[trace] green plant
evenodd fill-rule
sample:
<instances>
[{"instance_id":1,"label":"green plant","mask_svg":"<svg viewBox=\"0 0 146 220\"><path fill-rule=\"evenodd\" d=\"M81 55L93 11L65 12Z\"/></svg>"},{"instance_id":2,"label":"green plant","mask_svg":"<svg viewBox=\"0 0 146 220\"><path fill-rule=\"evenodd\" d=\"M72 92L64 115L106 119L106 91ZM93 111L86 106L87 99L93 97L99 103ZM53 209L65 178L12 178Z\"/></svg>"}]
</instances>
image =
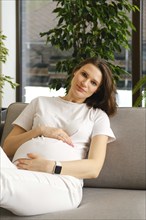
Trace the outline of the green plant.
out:
<instances>
[{"instance_id":1,"label":"green plant","mask_svg":"<svg viewBox=\"0 0 146 220\"><path fill-rule=\"evenodd\" d=\"M136 92L140 90L140 95L136 100L134 104L134 108L135 107L141 106L142 100L144 103L144 107L146 107L146 76L143 76L138 82L135 86L132 92L134 93L132 94L136 94Z\"/></svg>"},{"instance_id":2,"label":"green plant","mask_svg":"<svg viewBox=\"0 0 146 220\"><path fill-rule=\"evenodd\" d=\"M8 49L6 48L4 44L4 40L6 39L6 36L2 34L1 30L0 33L0 66L1 64L6 62L8 53ZM12 86L10 87L14 88L19 84L12 82L12 78L9 76L5 75L0 72L0 93L3 93L3 88L5 84L5 82L7 82Z\"/></svg>"},{"instance_id":3,"label":"green plant","mask_svg":"<svg viewBox=\"0 0 146 220\"><path fill-rule=\"evenodd\" d=\"M132 11L138 10L138 8L130 3L128 0L115 0L117 1L101 0L96 1L94 0L77 0L54 0L52 1L57 2L57 6L53 12L57 14L58 23L56 27L46 32L40 33L41 37L46 36L46 42L49 43L62 51L72 51L72 55L66 59L58 62L56 66L56 71L61 72L67 72L68 76L65 86L66 88L68 85L70 80L70 76L75 65L81 61L86 58L95 56L101 58L106 59L109 63L113 72L115 80L118 80L121 74L127 73L119 65L114 65L115 53L116 52L120 53L122 48L130 49L129 40L129 36L131 36L131 29L135 29L128 15ZM61 85L60 81L57 80L50 85L53 88L59 89Z\"/></svg>"}]
</instances>

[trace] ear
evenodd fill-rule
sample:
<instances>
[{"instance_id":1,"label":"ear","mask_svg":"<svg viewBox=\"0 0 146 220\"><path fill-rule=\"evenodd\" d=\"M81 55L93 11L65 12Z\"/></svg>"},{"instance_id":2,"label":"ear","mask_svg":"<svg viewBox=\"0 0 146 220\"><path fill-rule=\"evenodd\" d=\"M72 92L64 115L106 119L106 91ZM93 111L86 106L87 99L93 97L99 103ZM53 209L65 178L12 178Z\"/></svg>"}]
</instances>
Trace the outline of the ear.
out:
<instances>
[{"instance_id":1,"label":"ear","mask_svg":"<svg viewBox=\"0 0 146 220\"><path fill-rule=\"evenodd\" d=\"M76 73L76 70L73 74L74 77Z\"/></svg>"}]
</instances>

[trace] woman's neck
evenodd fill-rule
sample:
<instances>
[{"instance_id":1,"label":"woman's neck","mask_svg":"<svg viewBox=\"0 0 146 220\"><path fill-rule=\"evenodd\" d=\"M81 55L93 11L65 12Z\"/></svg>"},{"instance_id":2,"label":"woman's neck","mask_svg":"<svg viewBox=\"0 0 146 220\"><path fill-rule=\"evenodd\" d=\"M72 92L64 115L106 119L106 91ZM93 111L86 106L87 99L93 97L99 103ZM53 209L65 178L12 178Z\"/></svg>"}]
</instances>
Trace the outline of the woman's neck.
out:
<instances>
[{"instance_id":1,"label":"woman's neck","mask_svg":"<svg viewBox=\"0 0 146 220\"><path fill-rule=\"evenodd\" d=\"M64 100L76 103L83 103L84 101L85 100L78 99L72 96L68 93L68 94L62 97L60 97Z\"/></svg>"}]
</instances>

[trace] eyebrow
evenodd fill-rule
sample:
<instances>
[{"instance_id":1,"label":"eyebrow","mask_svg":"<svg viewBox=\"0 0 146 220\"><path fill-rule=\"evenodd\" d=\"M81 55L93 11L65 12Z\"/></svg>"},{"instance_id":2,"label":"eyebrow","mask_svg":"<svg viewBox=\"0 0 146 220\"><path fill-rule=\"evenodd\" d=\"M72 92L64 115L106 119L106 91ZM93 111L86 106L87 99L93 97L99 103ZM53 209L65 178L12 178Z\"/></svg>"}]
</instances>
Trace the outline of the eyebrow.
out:
<instances>
[{"instance_id":1,"label":"eyebrow","mask_svg":"<svg viewBox=\"0 0 146 220\"><path fill-rule=\"evenodd\" d=\"M100 82L98 80L94 79L92 80L94 81L98 84L100 84ZM85 72L89 77L89 73L85 70L83 68L83 72Z\"/></svg>"}]
</instances>

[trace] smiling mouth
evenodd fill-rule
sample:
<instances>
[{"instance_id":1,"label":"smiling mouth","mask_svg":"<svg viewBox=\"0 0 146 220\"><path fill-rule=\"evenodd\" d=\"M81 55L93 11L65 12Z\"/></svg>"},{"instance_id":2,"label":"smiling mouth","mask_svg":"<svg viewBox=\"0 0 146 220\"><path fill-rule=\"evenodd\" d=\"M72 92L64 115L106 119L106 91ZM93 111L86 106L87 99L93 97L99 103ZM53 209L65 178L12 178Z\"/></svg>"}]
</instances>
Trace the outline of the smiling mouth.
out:
<instances>
[{"instance_id":1,"label":"smiling mouth","mask_svg":"<svg viewBox=\"0 0 146 220\"><path fill-rule=\"evenodd\" d=\"M77 86L77 90L81 92L86 92L83 88L78 85Z\"/></svg>"}]
</instances>

